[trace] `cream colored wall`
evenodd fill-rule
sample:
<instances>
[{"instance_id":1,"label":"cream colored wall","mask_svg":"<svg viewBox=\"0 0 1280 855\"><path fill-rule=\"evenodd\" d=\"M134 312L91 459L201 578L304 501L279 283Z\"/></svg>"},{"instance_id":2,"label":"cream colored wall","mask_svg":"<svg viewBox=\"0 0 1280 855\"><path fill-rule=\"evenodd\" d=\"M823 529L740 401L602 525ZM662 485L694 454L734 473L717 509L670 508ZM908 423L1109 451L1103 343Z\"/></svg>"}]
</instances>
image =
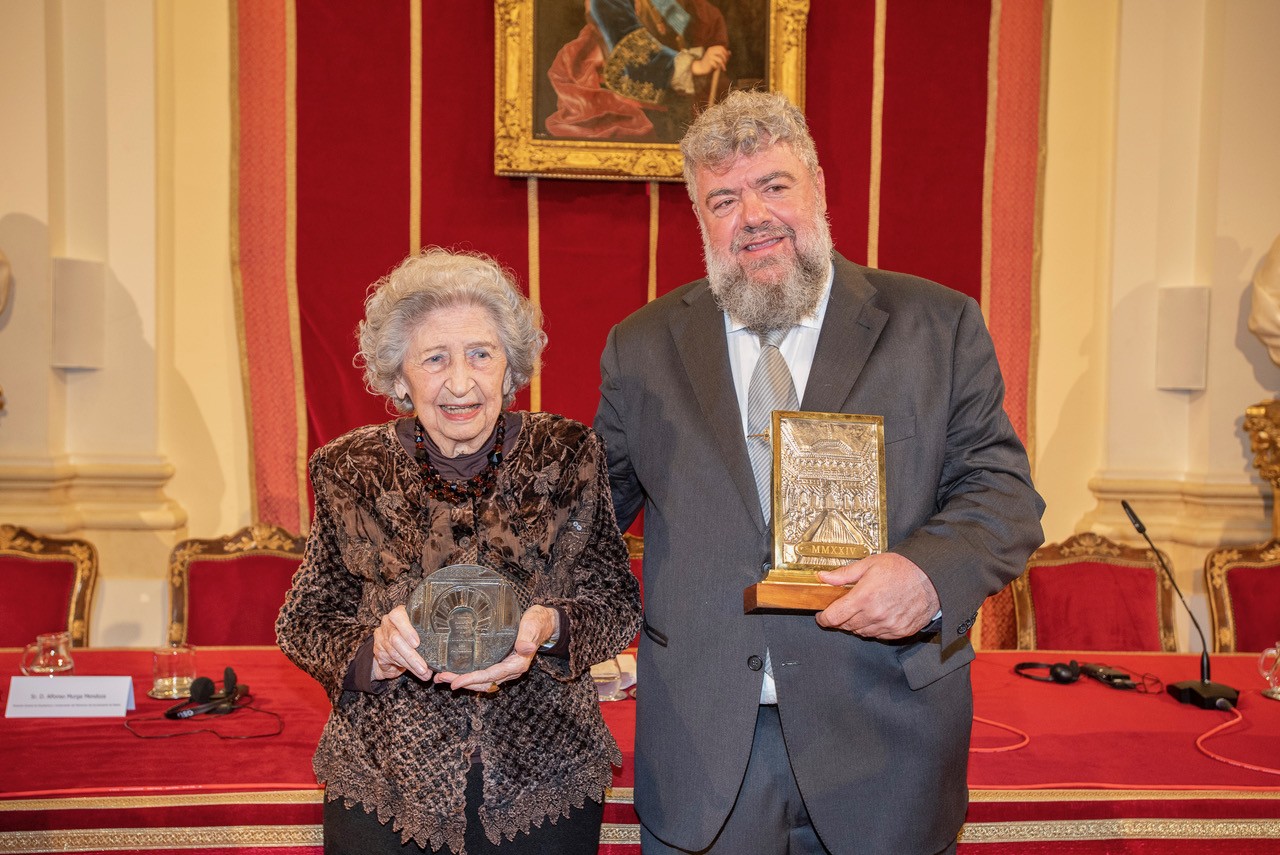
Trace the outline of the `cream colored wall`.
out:
<instances>
[{"instance_id":1,"label":"cream colored wall","mask_svg":"<svg viewBox=\"0 0 1280 855\"><path fill-rule=\"evenodd\" d=\"M1280 119L1280 62L1272 49L1280 30L1280 4L1257 0L1075 0L1054 4L1050 83L1038 411L1038 483L1050 503L1046 526L1051 541L1085 528L1141 545L1119 503L1127 498L1142 517L1153 540L1170 554L1180 586L1204 627L1207 623L1202 574L1204 555L1214 545L1264 540L1270 533L1269 493L1253 469L1242 423L1245 407L1270 397L1280 374L1245 328L1249 279L1280 226L1280 166L1275 155ZM1161 300L1191 294L1207 308L1184 316L1161 311ZM1198 649L1189 620L1179 613L1179 644ZM1202 382L1161 383L1173 375L1202 375Z\"/></svg>"},{"instance_id":2,"label":"cream colored wall","mask_svg":"<svg viewBox=\"0 0 1280 855\"><path fill-rule=\"evenodd\" d=\"M171 355L161 383L166 404L161 420L164 449L176 468L168 490L187 510L189 536L208 537L233 531L251 522L247 433L230 256L231 192L231 90L229 10L225 2L167 3L160 5L161 79L166 80L158 107L162 118L161 169L171 175L161 229L169 237L160 257Z\"/></svg>"},{"instance_id":3,"label":"cream colored wall","mask_svg":"<svg viewBox=\"0 0 1280 855\"><path fill-rule=\"evenodd\" d=\"M0 317L0 386L4 389L6 408L0 415L0 503L30 505L47 487L38 476L53 467L52 456L60 450L65 420L61 404L63 376L52 368L52 330L45 318L52 316L49 171L50 145L48 133L47 76L44 47L45 11L37 4L0 0L0 111L5 131L0 136L0 248L12 264L13 290Z\"/></svg>"},{"instance_id":4,"label":"cream colored wall","mask_svg":"<svg viewBox=\"0 0 1280 855\"><path fill-rule=\"evenodd\" d=\"M1059 541L1071 535L1095 501L1087 483L1100 464L1107 407L1104 388L1107 359L1105 289L1109 266L1111 167L1114 131L1114 77L1116 64L1118 7L1116 0L1077 0L1054 3L1050 32L1041 264L1038 308L1039 344L1036 387L1034 478L1047 504L1043 524L1048 541Z\"/></svg>"},{"instance_id":5,"label":"cream colored wall","mask_svg":"<svg viewBox=\"0 0 1280 855\"><path fill-rule=\"evenodd\" d=\"M160 448L158 358L154 23L150 0L114 0L110 3L29 2L6 0L0 7L5 145L15 147L18 156L0 156L0 247L14 260L14 304L0 320L0 382L6 386L6 411L0 424L0 518L44 531L82 534L98 544L103 574L94 611L91 641L101 644L152 644L163 622L163 565L173 534L186 520L182 508L163 493L173 469Z\"/></svg>"},{"instance_id":6,"label":"cream colored wall","mask_svg":"<svg viewBox=\"0 0 1280 855\"><path fill-rule=\"evenodd\" d=\"M15 265L16 296L0 317L0 378L9 406L0 417L0 520L91 536L103 546L103 574L91 641L96 644L159 644L164 638L164 558L175 539L229 532L249 521L248 454L230 267L231 120L228 4L221 2L0 0L0 247ZM1036 479L1047 500L1046 531L1053 541L1089 527L1135 542L1117 502L1128 497L1142 513L1158 543L1173 553L1179 577L1202 615L1198 559L1211 542L1260 539L1270 530L1264 492L1250 465L1239 421L1245 405L1270 397L1280 375L1243 327L1249 276L1280 226L1280 159L1273 157L1280 124L1280 68L1269 49L1280 34L1280 4L1261 0L1069 0L1052 6L1036 410ZM1210 322L1204 391L1166 391L1155 388L1157 300L1159 287L1206 288ZM75 321L104 336L106 359L99 368L53 368L55 257L92 261L104 270L101 313Z\"/></svg>"},{"instance_id":7,"label":"cream colored wall","mask_svg":"<svg viewBox=\"0 0 1280 855\"><path fill-rule=\"evenodd\" d=\"M0 246L15 268L14 300L0 317L0 379L8 406L0 418L0 519L46 532L85 536L98 545L101 571L89 639L95 645L158 645L165 639L168 551L180 537L228 532L249 522L245 431L229 261L229 28L226 2L179 3L138 0L91 2L0 0L0 109L5 129L0 142Z\"/></svg>"}]
</instances>

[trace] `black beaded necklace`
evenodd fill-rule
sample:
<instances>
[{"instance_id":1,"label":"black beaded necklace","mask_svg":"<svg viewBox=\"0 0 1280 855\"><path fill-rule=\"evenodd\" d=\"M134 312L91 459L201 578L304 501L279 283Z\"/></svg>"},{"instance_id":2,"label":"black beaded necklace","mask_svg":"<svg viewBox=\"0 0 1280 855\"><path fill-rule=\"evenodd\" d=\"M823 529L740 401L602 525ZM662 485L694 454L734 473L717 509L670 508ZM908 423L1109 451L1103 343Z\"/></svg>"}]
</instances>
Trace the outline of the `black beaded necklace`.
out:
<instances>
[{"instance_id":1,"label":"black beaded necklace","mask_svg":"<svg viewBox=\"0 0 1280 855\"><path fill-rule=\"evenodd\" d=\"M505 416L500 414L497 423L494 447L487 457L486 465L479 473L465 481L450 481L443 478L432 464L424 442L424 429L419 420L415 418L415 455L428 493L437 500L457 504L470 499L476 499L492 488L496 478L496 471L503 458L503 444L505 436Z\"/></svg>"}]
</instances>

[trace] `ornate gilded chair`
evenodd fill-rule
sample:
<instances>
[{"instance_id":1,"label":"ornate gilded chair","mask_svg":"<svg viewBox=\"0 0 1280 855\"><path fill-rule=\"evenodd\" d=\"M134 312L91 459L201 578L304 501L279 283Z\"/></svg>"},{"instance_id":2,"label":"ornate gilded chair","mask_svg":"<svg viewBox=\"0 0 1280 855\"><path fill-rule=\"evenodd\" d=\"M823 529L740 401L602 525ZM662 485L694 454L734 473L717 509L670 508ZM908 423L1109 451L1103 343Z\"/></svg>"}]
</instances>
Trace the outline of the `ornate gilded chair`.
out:
<instances>
[{"instance_id":1,"label":"ornate gilded chair","mask_svg":"<svg viewBox=\"0 0 1280 855\"><path fill-rule=\"evenodd\" d=\"M1219 548L1207 554L1204 569L1215 652L1259 652L1274 646L1280 638L1280 539L1273 539L1264 543L1245 546Z\"/></svg>"},{"instance_id":2,"label":"ornate gilded chair","mask_svg":"<svg viewBox=\"0 0 1280 855\"><path fill-rule=\"evenodd\" d=\"M632 563L633 570L639 578L639 562L643 561L644 549L644 542L642 536L629 533L624 533L623 538L628 550L628 556Z\"/></svg>"},{"instance_id":3,"label":"ornate gilded chair","mask_svg":"<svg viewBox=\"0 0 1280 855\"><path fill-rule=\"evenodd\" d=\"M294 535L280 527L256 523L227 536L210 539L186 539L174 545L169 562L170 602L169 642L202 645L275 645L275 622L294 574L302 562L306 537Z\"/></svg>"},{"instance_id":4,"label":"ornate gilded chair","mask_svg":"<svg viewBox=\"0 0 1280 855\"><path fill-rule=\"evenodd\" d=\"M996 593L988 597L979 610L979 614L970 633L971 640L975 648L980 650L1017 649L1017 632L1014 611L1012 585L1008 585Z\"/></svg>"},{"instance_id":5,"label":"ornate gilded chair","mask_svg":"<svg viewBox=\"0 0 1280 855\"><path fill-rule=\"evenodd\" d=\"M1153 550L1122 546L1094 533L1082 533L1039 549L1028 559L1026 571L1012 583L1018 649L1091 650L1177 650L1173 627L1173 591L1168 577L1160 570Z\"/></svg>"},{"instance_id":6,"label":"ornate gilded chair","mask_svg":"<svg viewBox=\"0 0 1280 855\"><path fill-rule=\"evenodd\" d=\"M0 599L0 646L21 646L32 642L37 634L68 630L74 647L88 645L92 601L98 573L98 555L93 543L80 539L46 537L12 525L0 525L0 590L5 593Z\"/></svg>"}]
</instances>

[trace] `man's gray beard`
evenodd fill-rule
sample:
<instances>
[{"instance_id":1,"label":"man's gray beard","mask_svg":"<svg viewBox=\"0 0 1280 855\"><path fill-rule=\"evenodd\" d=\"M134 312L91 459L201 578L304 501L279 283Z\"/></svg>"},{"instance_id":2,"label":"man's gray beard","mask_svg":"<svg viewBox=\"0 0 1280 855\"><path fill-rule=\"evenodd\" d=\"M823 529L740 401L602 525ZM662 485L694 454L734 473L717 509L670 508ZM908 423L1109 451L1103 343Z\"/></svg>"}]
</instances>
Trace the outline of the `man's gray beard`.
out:
<instances>
[{"instance_id":1,"label":"man's gray beard","mask_svg":"<svg viewBox=\"0 0 1280 855\"><path fill-rule=\"evenodd\" d=\"M772 263L788 265L782 281L755 281L750 278L731 250L726 257L719 256L711 247L705 227L702 231L705 261L710 288L719 307L738 323L758 334L778 329L788 329L814 314L828 277L833 251L829 225L824 215L818 214L810 225L811 240L797 241L795 231L784 225L735 238L735 243L755 241L770 235L784 235L794 242L797 262L778 260Z\"/></svg>"}]
</instances>

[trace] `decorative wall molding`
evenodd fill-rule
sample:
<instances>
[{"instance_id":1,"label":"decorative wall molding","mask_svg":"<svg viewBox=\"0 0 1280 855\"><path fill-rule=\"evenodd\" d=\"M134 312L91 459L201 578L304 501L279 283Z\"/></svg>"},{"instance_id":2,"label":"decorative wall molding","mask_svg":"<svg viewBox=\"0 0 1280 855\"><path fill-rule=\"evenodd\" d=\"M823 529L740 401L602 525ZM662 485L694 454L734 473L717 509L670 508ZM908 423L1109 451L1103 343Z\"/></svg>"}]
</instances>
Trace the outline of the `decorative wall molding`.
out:
<instances>
[{"instance_id":1,"label":"decorative wall molding","mask_svg":"<svg viewBox=\"0 0 1280 855\"><path fill-rule=\"evenodd\" d=\"M1205 548L1265 541L1271 536L1271 498L1269 489L1256 482L1217 482L1168 478L1137 477L1117 472L1097 475L1089 481L1089 488L1099 504L1078 523L1077 531L1093 531L1118 541L1138 543L1141 539L1129 522L1119 503L1127 499L1140 516L1154 541Z\"/></svg>"},{"instance_id":2,"label":"decorative wall molding","mask_svg":"<svg viewBox=\"0 0 1280 855\"><path fill-rule=\"evenodd\" d=\"M61 534L85 529L173 531L186 525L187 512L164 494L164 487L173 475L173 466L162 458L140 458L107 461L99 460L73 462L65 457L36 459L0 459L0 519L46 533Z\"/></svg>"}]
</instances>

